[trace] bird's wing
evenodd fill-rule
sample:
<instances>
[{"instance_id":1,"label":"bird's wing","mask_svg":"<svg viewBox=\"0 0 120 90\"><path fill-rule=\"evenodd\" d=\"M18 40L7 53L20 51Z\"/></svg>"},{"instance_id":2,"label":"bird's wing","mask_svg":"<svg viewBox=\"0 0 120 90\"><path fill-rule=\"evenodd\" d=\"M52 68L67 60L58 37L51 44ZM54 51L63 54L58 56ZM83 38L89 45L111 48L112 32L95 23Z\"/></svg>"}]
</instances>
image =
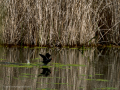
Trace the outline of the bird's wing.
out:
<instances>
[{"instance_id":1,"label":"bird's wing","mask_svg":"<svg viewBox=\"0 0 120 90\"><path fill-rule=\"evenodd\" d=\"M49 59L50 56L52 56L48 53L47 52L45 56Z\"/></svg>"},{"instance_id":2,"label":"bird's wing","mask_svg":"<svg viewBox=\"0 0 120 90\"><path fill-rule=\"evenodd\" d=\"M47 59L46 56L45 56L41 54L38 54L44 59L42 60L46 60Z\"/></svg>"}]
</instances>

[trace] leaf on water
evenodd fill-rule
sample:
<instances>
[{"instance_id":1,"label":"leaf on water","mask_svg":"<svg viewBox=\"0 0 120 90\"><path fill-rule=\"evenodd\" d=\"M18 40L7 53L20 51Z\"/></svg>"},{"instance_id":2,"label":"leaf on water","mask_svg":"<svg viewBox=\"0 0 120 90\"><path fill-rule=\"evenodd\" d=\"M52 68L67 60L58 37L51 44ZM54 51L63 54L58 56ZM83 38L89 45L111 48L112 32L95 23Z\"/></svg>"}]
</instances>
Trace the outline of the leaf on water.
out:
<instances>
[{"instance_id":1,"label":"leaf on water","mask_svg":"<svg viewBox=\"0 0 120 90\"><path fill-rule=\"evenodd\" d=\"M42 66L42 68L49 68L53 66L51 66Z\"/></svg>"},{"instance_id":2,"label":"leaf on water","mask_svg":"<svg viewBox=\"0 0 120 90\"><path fill-rule=\"evenodd\" d=\"M52 83L55 84L69 84L67 83Z\"/></svg>"},{"instance_id":3,"label":"leaf on water","mask_svg":"<svg viewBox=\"0 0 120 90\"><path fill-rule=\"evenodd\" d=\"M33 75L35 74L24 73L20 73L23 75Z\"/></svg>"},{"instance_id":4,"label":"leaf on water","mask_svg":"<svg viewBox=\"0 0 120 90\"><path fill-rule=\"evenodd\" d=\"M52 77L38 77L41 78L54 78Z\"/></svg>"},{"instance_id":5,"label":"leaf on water","mask_svg":"<svg viewBox=\"0 0 120 90\"><path fill-rule=\"evenodd\" d=\"M38 79L34 77L32 78L30 79Z\"/></svg>"},{"instance_id":6,"label":"leaf on water","mask_svg":"<svg viewBox=\"0 0 120 90\"><path fill-rule=\"evenodd\" d=\"M117 89L119 88L109 87L106 87L102 88L96 88L94 89L99 89L102 90L100 89L105 90L109 90L113 89Z\"/></svg>"},{"instance_id":7,"label":"leaf on water","mask_svg":"<svg viewBox=\"0 0 120 90\"><path fill-rule=\"evenodd\" d=\"M72 49L79 49L77 48L69 48Z\"/></svg>"},{"instance_id":8,"label":"leaf on water","mask_svg":"<svg viewBox=\"0 0 120 90\"><path fill-rule=\"evenodd\" d=\"M36 48L43 48L41 47L33 47Z\"/></svg>"},{"instance_id":9,"label":"leaf on water","mask_svg":"<svg viewBox=\"0 0 120 90\"><path fill-rule=\"evenodd\" d=\"M28 46L24 46L24 48L28 48Z\"/></svg>"},{"instance_id":10,"label":"leaf on water","mask_svg":"<svg viewBox=\"0 0 120 90\"><path fill-rule=\"evenodd\" d=\"M13 77L15 79L19 79L17 77Z\"/></svg>"},{"instance_id":11,"label":"leaf on water","mask_svg":"<svg viewBox=\"0 0 120 90\"><path fill-rule=\"evenodd\" d=\"M70 69L72 68L68 68L66 69Z\"/></svg>"},{"instance_id":12,"label":"leaf on water","mask_svg":"<svg viewBox=\"0 0 120 90\"><path fill-rule=\"evenodd\" d=\"M40 59L40 58L36 58L32 60L39 59Z\"/></svg>"},{"instance_id":13,"label":"leaf on water","mask_svg":"<svg viewBox=\"0 0 120 90\"><path fill-rule=\"evenodd\" d=\"M94 74L97 75L105 75L103 74Z\"/></svg>"},{"instance_id":14,"label":"leaf on water","mask_svg":"<svg viewBox=\"0 0 120 90\"><path fill-rule=\"evenodd\" d=\"M96 79L96 81L103 81L107 82L109 80L100 79Z\"/></svg>"},{"instance_id":15,"label":"leaf on water","mask_svg":"<svg viewBox=\"0 0 120 90\"><path fill-rule=\"evenodd\" d=\"M32 68L34 66L30 66L24 65L26 66L16 66L19 67L23 67L24 69L24 67L28 68Z\"/></svg>"},{"instance_id":16,"label":"leaf on water","mask_svg":"<svg viewBox=\"0 0 120 90\"><path fill-rule=\"evenodd\" d=\"M89 77L92 77L92 75L89 75Z\"/></svg>"},{"instance_id":17,"label":"leaf on water","mask_svg":"<svg viewBox=\"0 0 120 90\"><path fill-rule=\"evenodd\" d=\"M63 64L61 65L58 66L68 66Z\"/></svg>"},{"instance_id":18,"label":"leaf on water","mask_svg":"<svg viewBox=\"0 0 120 90\"><path fill-rule=\"evenodd\" d=\"M86 65L74 64L67 64L67 66L80 66L85 67Z\"/></svg>"}]
</instances>

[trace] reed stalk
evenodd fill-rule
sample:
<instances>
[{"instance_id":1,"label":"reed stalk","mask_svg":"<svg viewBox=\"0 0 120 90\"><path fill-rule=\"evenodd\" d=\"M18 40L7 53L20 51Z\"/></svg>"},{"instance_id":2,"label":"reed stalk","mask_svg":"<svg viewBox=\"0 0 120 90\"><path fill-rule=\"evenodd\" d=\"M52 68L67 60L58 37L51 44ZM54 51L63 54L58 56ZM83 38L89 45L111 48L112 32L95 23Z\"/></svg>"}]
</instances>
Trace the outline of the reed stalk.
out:
<instances>
[{"instance_id":1,"label":"reed stalk","mask_svg":"<svg viewBox=\"0 0 120 90\"><path fill-rule=\"evenodd\" d=\"M0 5L4 6L3 12L1 12L0 16L0 20L3 21L1 25L5 28L0 29L1 36L2 35L1 40L4 44L8 44L29 45L37 45L42 46L47 45L58 46L62 45L63 46L67 45L71 46L85 44L87 45L92 44L102 43L103 44L114 44L119 45L120 43L119 38L120 40L119 33L119 11L120 13L119 7L119 0L90 0L92 1L84 0L70 0L72 1L66 0L39 0L33 1L29 0L25 1L15 0L1 0Z\"/></svg>"}]
</instances>

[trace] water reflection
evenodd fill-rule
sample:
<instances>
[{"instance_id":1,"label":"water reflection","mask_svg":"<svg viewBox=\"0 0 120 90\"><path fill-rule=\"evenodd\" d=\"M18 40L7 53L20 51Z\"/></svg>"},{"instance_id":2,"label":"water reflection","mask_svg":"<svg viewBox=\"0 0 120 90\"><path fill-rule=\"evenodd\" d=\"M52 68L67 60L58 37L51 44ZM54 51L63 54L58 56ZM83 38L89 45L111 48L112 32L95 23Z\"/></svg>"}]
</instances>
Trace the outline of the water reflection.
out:
<instances>
[{"instance_id":1,"label":"water reflection","mask_svg":"<svg viewBox=\"0 0 120 90\"><path fill-rule=\"evenodd\" d=\"M40 76L46 76L46 78L49 74L50 76L51 70L47 68L42 68L43 70L41 74L39 76L38 74L38 78Z\"/></svg>"},{"instance_id":2,"label":"water reflection","mask_svg":"<svg viewBox=\"0 0 120 90\"><path fill-rule=\"evenodd\" d=\"M119 71L120 65L120 49L118 48L105 48L101 47L95 48L84 48L77 50L79 49L71 48L73 49L65 48L60 49L54 48L55 49L41 48L33 48L23 47L25 48L19 47L15 47L11 48L5 47L0 47L0 90L3 90L8 89L8 85L10 90L17 89L18 89L18 85L20 90L32 89L33 90L40 89L40 90L44 89L63 90L102 90L100 89L108 90L106 89L113 90L119 90L120 88L120 75ZM49 52L52 56L53 60L50 61L52 62L47 63L45 67L40 62L44 60L39 56L39 53L42 53L44 55ZM9 62L13 64L6 64L2 62ZM29 65L26 60L29 60ZM18 65L21 64L23 65Z\"/></svg>"}]
</instances>

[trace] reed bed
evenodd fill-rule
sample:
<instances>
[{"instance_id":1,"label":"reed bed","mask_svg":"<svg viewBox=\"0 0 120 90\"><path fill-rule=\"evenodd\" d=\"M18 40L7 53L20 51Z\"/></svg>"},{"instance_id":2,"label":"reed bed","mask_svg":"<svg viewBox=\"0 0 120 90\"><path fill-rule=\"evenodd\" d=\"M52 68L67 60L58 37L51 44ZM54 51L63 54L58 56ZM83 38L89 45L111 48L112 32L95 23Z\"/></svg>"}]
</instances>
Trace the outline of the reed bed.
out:
<instances>
[{"instance_id":1,"label":"reed bed","mask_svg":"<svg viewBox=\"0 0 120 90\"><path fill-rule=\"evenodd\" d=\"M42 46L46 45L55 46L60 46L60 45L64 46L68 45L71 46L85 44L87 45L92 44L102 43L103 44L114 44L119 45L120 41L119 40L119 20L120 22L119 13L120 13L119 6L119 0L89 0L91 1L85 0L33 0L29 0L25 1L15 0L1 0L0 3L3 12L0 13L0 19L2 22L0 30L1 36L1 42L4 44L28 45L37 45Z\"/></svg>"}]
</instances>

